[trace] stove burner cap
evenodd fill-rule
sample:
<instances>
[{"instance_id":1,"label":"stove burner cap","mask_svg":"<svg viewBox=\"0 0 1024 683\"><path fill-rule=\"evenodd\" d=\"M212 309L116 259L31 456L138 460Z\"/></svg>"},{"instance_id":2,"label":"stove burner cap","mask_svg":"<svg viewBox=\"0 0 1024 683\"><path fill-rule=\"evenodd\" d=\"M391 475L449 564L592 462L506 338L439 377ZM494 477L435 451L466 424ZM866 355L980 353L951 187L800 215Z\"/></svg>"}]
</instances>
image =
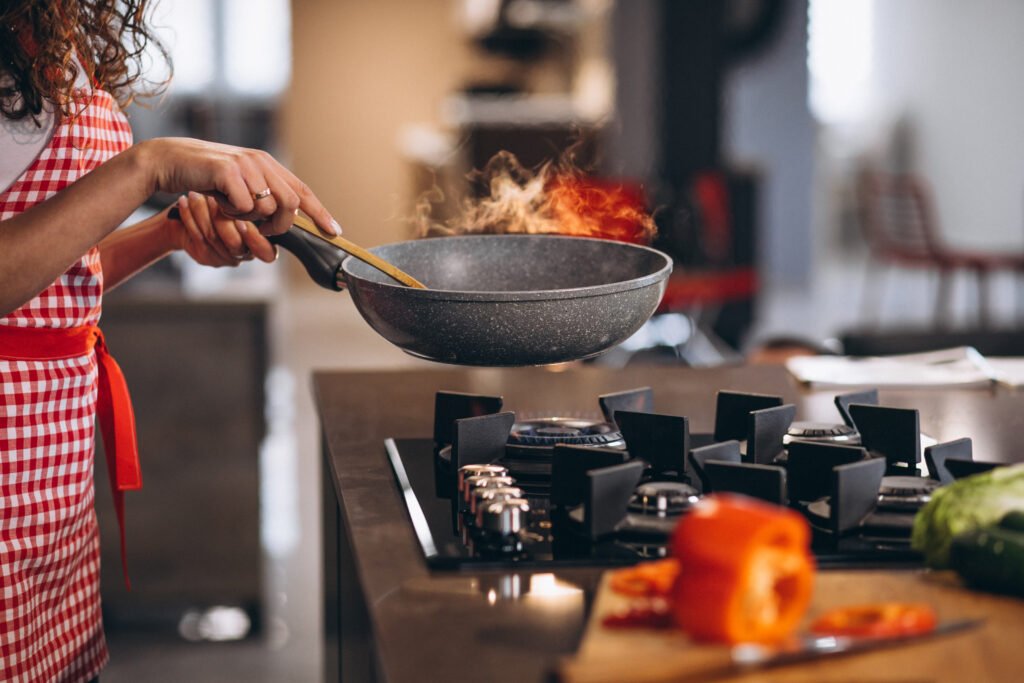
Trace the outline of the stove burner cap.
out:
<instances>
[{"instance_id":1,"label":"stove burner cap","mask_svg":"<svg viewBox=\"0 0 1024 683\"><path fill-rule=\"evenodd\" d=\"M686 484L678 482L649 482L636 487L629 504L629 510L635 512L646 515L660 516L675 515L679 514L698 501L698 495L697 490Z\"/></svg>"},{"instance_id":2,"label":"stove burner cap","mask_svg":"<svg viewBox=\"0 0 1024 683\"><path fill-rule=\"evenodd\" d=\"M857 430L843 423L826 423L798 421L792 423L784 439L784 443L788 443L794 440L799 440L850 445L860 444L860 436Z\"/></svg>"},{"instance_id":3,"label":"stove burner cap","mask_svg":"<svg viewBox=\"0 0 1024 683\"><path fill-rule=\"evenodd\" d=\"M552 447L557 444L615 447L624 446L624 440L616 425L607 422L576 418L566 418L553 417L520 421L513 424L509 438L509 444L521 446Z\"/></svg>"},{"instance_id":4,"label":"stove burner cap","mask_svg":"<svg viewBox=\"0 0 1024 683\"><path fill-rule=\"evenodd\" d=\"M879 510L885 510L914 513L930 501L932 492L938 487L938 482L920 477L910 476L884 476L880 485L877 505Z\"/></svg>"}]
</instances>

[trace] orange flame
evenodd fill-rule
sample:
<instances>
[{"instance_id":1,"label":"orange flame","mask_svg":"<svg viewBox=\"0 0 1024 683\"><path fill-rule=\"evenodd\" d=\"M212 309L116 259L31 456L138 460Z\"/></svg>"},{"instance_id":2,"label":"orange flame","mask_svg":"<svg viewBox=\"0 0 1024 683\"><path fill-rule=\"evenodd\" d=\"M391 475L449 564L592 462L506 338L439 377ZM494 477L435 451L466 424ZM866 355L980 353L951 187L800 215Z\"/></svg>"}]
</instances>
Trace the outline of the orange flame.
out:
<instances>
[{"instance_id":1,"label":"orange flame","mask_svg":"<svg viewBox=\"0 0 1024 683\"><path fill-rule=\"evenodd\" d=\"M644 193L638 188L592 178L565 176L556 176L548 186L548 200L561 228L560 232L573 235L600 237L622 241L645 244L653 239L656 229L653 219L646 211Z\"/></svg>"},{"instance_id":2,"label":"orange flame","mask_svg":"<svg viewBox=\"0 0 1024 683\"><path fill-rule=\"evenodd\" d=\"M524 168L512 153L502 151L495 155L478 176L487 192L483 197L463 201L461 215L442 225L429 220L430 198L422 197L418 209L421 232L427 235L476 233L543 233L605 238L636 243L650 243L656 232L655 222L647 211L642 189L636 186L588 177L564 160L557 166L548 162L535 171Z\"/></svg>"}]
</instances>

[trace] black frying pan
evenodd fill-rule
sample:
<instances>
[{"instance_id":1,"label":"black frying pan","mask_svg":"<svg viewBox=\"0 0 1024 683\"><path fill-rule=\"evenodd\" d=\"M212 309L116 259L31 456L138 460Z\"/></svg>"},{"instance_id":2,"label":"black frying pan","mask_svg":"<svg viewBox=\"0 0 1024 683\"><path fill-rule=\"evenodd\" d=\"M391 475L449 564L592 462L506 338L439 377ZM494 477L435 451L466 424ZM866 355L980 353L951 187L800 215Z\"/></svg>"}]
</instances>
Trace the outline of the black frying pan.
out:
<instances>
[{"instance_id":1,"label":"black frying pan","mask_svg":"<svg viewBox=\"0 0 1024 683\"><path fill-rule=\"evenodd\" d=\"M347 288L361 315L383 337L412 355L436 361L464 365L499 366L539 365L593 357L628 338L653 314L663 294L673 264L666 255L654 249L606 240L546 235L481 235L429 238L381 246L369 250L423 282L429 289L414 289L396 283L386 275L319 238L295 228L270 240L296 255L316 283L333 291Z\"/></svg>"}]
</instances>

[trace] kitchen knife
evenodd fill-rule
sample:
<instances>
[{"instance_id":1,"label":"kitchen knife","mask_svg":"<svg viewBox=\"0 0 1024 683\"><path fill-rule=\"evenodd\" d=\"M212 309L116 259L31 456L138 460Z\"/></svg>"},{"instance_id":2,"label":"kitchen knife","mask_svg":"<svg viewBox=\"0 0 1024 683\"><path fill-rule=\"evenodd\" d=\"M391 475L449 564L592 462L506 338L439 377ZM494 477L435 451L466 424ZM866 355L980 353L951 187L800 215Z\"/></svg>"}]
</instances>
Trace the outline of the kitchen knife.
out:
<instances>
[{"instance_id":1,"label":"kitchen knife","mask_svg":"<svg viewBox=\"0 0 1024 683\"><path fill-rule=\"evenodd\" d=\"M943 636L971 629L982 624L984 619L967 619L940 623L935 629L929 632L898 636L872 637L828 636L807 635L780 646L767 646L752 644L737 645L731 649L730 656L733 665L742 669L748 669L778 666L836 655L849 654L870 650L897 646L908 642Z\"/></svg>"},{"instance_id":2,"label":"kitchen knife","mask_svg":"<svg viewBox=\"0 0 1024 683\"><path fill-rule=\"evenodd\" d=\"M625 661L619 656L577 658L565 659L557 673L558 680L568 683L610 683L626 680L648 683L660 683L688 681L711 681L731 678L752 671L894 647L967 631L982 624L984 619L966 619L941 623L931 632L911 635L890 637L802 636L784 645L768 646L749 644L734 646L730 648L706 646L681 649L676 656L647 659L641 667L634 661Z\"/></svg>"}]
</instances>

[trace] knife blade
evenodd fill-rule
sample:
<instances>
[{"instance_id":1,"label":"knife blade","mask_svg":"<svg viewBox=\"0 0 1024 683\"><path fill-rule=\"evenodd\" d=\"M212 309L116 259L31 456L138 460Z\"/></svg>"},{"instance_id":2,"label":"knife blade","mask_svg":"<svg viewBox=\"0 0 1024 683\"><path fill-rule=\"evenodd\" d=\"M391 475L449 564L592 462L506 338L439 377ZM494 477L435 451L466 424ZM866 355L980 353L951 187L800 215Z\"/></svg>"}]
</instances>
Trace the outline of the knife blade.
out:
<instances>
[{"instance_id":1,"label":"knife blade","mask_svg":"<svg viewBox=\"0 0 1024 683\"><path fill-rule=\"evenodd\" d=\"M943 622L930 632L899 636L871 637L829 636L805 636L781 646L767 646L752 644L735 645L730 652L730 657L734 666L743 669L752 669L778 666L832 656L858 653L869 650L894 647L910 642L940 637L957 633L977 627L984 623L984 619L966 619Z\"/></svg>"},{"instance_id":2,"label":"knife blade","mask_svg":"<svg viewBox=\"0 0 1024 683\"><path fill-rule=\"evenodd\" d=\"M636 662L623 660L619 653L606 657L590 657L586 660L570 659L562 661L556 678L564 683L618 683L623 680L642 681L646 683L660 683L690 681L705 683L710 681L727 680L744 673L826 658L852 655L877 649L892 648L967 631L984 623L984 619L966 619L944 622L928 633L895 637L800 637L783 646L760 646L749 644L718 648L713 647L691 648L684 655L656 658L644 662L644 667L637 667Z\"/></svg>"}]
</instances>

